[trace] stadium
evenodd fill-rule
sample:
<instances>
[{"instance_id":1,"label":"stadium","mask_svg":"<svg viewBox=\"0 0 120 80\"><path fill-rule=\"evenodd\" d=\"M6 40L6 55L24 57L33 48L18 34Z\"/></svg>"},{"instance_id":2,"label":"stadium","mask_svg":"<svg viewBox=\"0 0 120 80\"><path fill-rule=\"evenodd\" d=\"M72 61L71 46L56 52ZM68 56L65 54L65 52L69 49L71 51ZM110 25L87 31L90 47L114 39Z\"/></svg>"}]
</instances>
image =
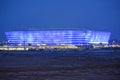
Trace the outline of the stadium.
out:
<instances>
[{"instance_id":1,"label":"stadium","mask_svg":"<svg viewBox=\"0 0 120 80\"><path fill-rule=\"evenodd\" d=\"M111 33L110 32L96 31L90 31L74 30L53 30L47 31L43 30L45 31L13 31L5 32L6 37L8 42L9 42L10 45L16 45L20 44L25 45L31 44L32 45L36 45L40 44L39 45L43 44L48 45L59 45L63 44L67 45L71 44L73 45L86 44L90 43L91 44L96 44L100 43L104 44L108 44L108 43L110 36Z\"/></svg>"}]
</instances>

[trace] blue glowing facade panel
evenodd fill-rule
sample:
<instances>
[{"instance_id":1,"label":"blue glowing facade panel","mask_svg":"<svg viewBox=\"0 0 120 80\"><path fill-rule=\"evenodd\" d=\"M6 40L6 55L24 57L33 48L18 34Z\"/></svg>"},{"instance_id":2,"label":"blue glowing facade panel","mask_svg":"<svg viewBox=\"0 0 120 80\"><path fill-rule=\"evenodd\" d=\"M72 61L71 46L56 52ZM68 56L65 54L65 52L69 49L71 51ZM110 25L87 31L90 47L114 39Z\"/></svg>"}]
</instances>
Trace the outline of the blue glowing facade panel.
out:
<instances>
[{"instance_id":1,"label":"blue glowing facade panel","mask_svg":"<svg viewBox=\"0 0 120 80\"><path fill-rule=\"evenodd\" d=\"M59 30L61 31L57 30L55 31L51 30L53 31L15 31L7 32L5 33L7 38L8 42L13 45L19 45L17 44L27 45L29 43L33 44L31 45L43 44L52 45L67 44L76 44L74 45L85 43L108 43L109 38L110 36L110 32L93 31L87 31L71 30Z\"/></svg>"}]
</instances>

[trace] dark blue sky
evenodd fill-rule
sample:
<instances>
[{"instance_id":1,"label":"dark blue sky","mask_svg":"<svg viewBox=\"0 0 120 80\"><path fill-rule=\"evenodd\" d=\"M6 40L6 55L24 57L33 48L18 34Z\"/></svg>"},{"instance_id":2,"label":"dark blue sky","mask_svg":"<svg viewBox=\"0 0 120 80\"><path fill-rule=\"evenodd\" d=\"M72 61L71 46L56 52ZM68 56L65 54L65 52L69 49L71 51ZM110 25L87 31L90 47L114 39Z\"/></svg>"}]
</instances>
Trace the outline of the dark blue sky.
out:
<instances>
[{"instance_id":1,"label":"dark blue sky","mask_svg":"<svg viewBox=\"0 0 120 80\"><path fill-rule=\"evenodd\" d=\"M6 31L21 30L25 30L50 29L70 29L89 30L96 30L109 31L112 33L111 38L112 39L120 39L120 0L0 0L0 41L5 39L4 32Z\"/></svg>"}]
</instances>

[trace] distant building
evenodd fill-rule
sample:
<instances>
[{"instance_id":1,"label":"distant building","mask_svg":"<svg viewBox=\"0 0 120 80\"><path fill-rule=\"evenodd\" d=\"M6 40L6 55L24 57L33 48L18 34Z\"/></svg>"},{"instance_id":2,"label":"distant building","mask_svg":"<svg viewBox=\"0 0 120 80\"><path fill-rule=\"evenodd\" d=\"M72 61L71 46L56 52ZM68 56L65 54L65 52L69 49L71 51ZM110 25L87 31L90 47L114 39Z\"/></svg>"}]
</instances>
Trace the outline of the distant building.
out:
<instances>
[{"instance_id":1,"label":"distant building","mask_svg":"<svg viewBox=\"0 0 120 80\"><path fill-rule=\"evenodd\" d=\"M47 31L15 31L5 32L6 37L9 43L9 44L14 45L20 45L18 44L25 45L29 45L27 44L36 45L64 45L71 44L75 45L86 44L90 43L91 44L97 44L101 43L104 44L108 44L108 43L110 36L111 33L110 32L96 31L90 31L74 30L51 30Z\"/></svg>"}]
</instances>

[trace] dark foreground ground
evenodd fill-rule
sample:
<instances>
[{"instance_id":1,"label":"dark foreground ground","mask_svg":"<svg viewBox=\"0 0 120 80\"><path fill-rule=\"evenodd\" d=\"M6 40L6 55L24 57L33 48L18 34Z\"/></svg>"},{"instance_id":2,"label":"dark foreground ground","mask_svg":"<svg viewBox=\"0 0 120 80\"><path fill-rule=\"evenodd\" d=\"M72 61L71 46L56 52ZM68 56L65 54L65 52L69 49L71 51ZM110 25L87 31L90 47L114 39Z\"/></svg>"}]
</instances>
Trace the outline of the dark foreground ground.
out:
<instances>
[{"instance_id":1,"label":"dark foreground ground","mask_svg":"<svg viewBox=\"0 0 120 80\"><path fill-rule=\"evenodd\" d=\"M59 54L56 53L52 54L47 53L45 54L26 54L22 55L16 54L7 55L9 54L0 55L0 80L120 80L120 53L93 53L95 54L89 53L85 54L79 53L73 53L67 54L63 53Z\"/></svg>"}]
</instances>

